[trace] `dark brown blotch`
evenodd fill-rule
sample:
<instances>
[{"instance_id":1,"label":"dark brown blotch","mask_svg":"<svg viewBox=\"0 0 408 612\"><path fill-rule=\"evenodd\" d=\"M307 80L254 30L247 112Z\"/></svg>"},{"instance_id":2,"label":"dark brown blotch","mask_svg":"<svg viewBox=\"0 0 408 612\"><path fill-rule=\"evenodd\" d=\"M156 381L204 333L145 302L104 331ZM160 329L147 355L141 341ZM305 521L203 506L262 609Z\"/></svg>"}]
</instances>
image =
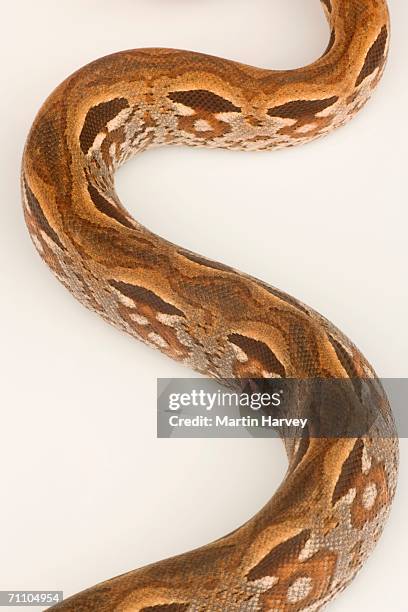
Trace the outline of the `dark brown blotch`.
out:
<instances>
[{"instance_id":1,"label":"dark brown blotch","mask_svg":"<svg viewBox=\"0 0 408 612\"><path fill-rule=\"evenodd\" d=\"M142 287L126 283L112 280L110 284L125 296L135 301L149 306L160 313L171 315L184 316L183 312L171 304L162 299L152 291L149 290Z\"/></svg>"},{"instance_id":2,"label":"dark brown blotch","mask_svg":"<svg viewBox=\"0 0 408 612\"><path fill-rule=\"evenodd\" d=\"M383 26L379 35L367 54L363 67L356 81L356 86L358 86L379 67L381 66L385 59L385 52L388 35L388 31L386 26Z\"/></svg>"},{"instance_id":3,"label":"dark brown blotch","mask_svg":"<svg viewBox=\"0 0 408 612\"><path fill-rule=\"evenodd\" d=\"M92 146L96 137L107 124L107 123L113 119L124 109L129 107L129 102L124 98L117 98L110 101L103 102L91 108L88 112L85 119L80 136L80 145L84 154L86 154Z\"/></svg>"},{"instance_id":4,"label":"dark brown blotch","mask_svg":"<svg viewBox=\"0 0 408 612\"><path fill-rule=\"evenodd\" d=\"M305 530L297 535L285 541L277 546L267 555L253 568L250 571L247 576L248 580L252 581L261 579L270 576L275 576L282 564L286 563L291 559L296 560L299 556L306 543L310 537L310 530Z\"/></svg>"},{"instance_id":5,"label":"dark brown blotch","mask_svg":"<svg viewBox=\"0 0 408 612\"><path fill-rule=\"evenodd\" d=\"M300 100L292 101L282 105L269 109L267 114L272 117L277 117L291 119L299 119L305 117L312 117L317 114L336 103L339 99L336 95L330 98L318 100Z\"/></svg>"},{"instance_id":6,"label":"dark brown blotch","mask_svg":"<svg viewBox=\"0 0 408 612\"><path fill-rule=\"evenodd\" d=\"M277 358L268 345L261 341L238 334L235 333L228 336L228 340L237 346L251 359L261 362L265 369L266 370L285 378L286 373L283 365Z\"/></svg>"},{"instance_id":7,"label":"dark brown blotch","mask_svg":"<svg viewBox=\"0 0 408 612\"><path fill-rule=\"evenodd\" d=\"M332 496L332 503L334 504L345 495L347 494L350 489L354 486L356 475L362 473L362 457L364 445L363 440L358 439L348 457L343 464L341 472Z\"/></svg>"},{"instance_id":8,"label":"dark brown blotch","mask_svg":"<svg viewBox=\"0 0 408 612\"><path fill-rule=\"evenodd\" d=\"M26 195L27 201L29 208L36 220L39 226L49 237L52 241L58 245L61 249L65 250L65 248L61 242L57 234L50 225L43 211L39 202L29 187L25 179L23 179L23 184Z\"/></svg>"},{"instance_id":9,"label":"dark brown blotch","mask_svg":"<svg viewBox=\"0 0 408 612\"><path fill-rule=\"evenodd\" d=\"M88 186L88 191L93 203L98 210L107 216L114 219L122 225L130 229L134 229L134 227L124 213L123 213L105 198L93 185L89 183Z\"/></svg>"},{"instance_id":10,"label":"dark brown blotch","mask_svg":"<svg viewBox=\"0 0 408 612\"><path fill-rule=\"evenodd\" d=\"M191 90L189 91L178 91L169 93L168 97L174 102L180 103L197 111L202 111L210 113L241 112L241 108L237 107L230 101L210 91L204 90Z\"/></svg>"}]
</instances>

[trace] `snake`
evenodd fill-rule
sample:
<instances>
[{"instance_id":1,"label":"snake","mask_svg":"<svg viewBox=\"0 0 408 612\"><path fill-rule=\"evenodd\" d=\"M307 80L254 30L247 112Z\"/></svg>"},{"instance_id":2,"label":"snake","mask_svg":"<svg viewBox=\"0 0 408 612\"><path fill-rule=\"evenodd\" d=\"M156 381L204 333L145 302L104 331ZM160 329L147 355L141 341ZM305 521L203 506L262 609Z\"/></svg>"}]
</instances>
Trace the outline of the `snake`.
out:
<instances>
[{"instance_id":1,"label":"snake","mask_svg":"<svg viewBox=\"0 0 408 612\"><path fill-rule=\"evenodd\" d=\"M366 434L350 436L282 436L289 462L286 476L265 506L240 528L208 545L113 578L57 603L52 609L68 612L310 612L322 609L354 579L374 548L388 518L397 483L398 465L398 439L389 402L371 365L351 341L327 319L297 299L267 283L160 238L135 220L121 203L115 191L114 173L125 161L150 147L181 145L248 151L266 151L303 144L325 135L348 122L365 105L382 76L389 51L390 17L386 0L320 0L331 30L328 47L320 58L303 68L271 71L196 52L163 48L144 48L119 52L93 61L66 79L45 101L34 120L23 151L21 179L24 217L35 248L59 280L80 302L123 331L203 375L221 380L343 380L349 390L335 406L347 412L357 402L368 402L374 420ZM322 395L320 407L324 412L335 400L329 395ZM366 393L367 381L374 383Z\"/></svg>"}]
</instances>

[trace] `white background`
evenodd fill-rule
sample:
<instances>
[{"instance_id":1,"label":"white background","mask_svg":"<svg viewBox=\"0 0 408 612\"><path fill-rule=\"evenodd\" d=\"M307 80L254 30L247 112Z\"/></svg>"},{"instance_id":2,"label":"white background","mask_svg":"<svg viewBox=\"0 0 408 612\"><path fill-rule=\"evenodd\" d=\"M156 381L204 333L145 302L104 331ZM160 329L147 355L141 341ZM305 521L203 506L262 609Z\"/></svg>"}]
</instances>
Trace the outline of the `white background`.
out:
<instances>
[{"instance_id":1,"label":"white background","mask_svg":"<svg viewBox=\"0 0 408 612\"><path fill-rule=\"evenodd\" d=\"M156 440L155 435L155 377L189 376L191 372L113 329L78 304L54 278L34 251L24 225L19 197L19 165L25 137L40 103L63 78L85 63L115 50L146 46L163 46L193 49L266 67L294 68L314 60L327 46L328 30L318 0L86 0L18 0L2 4L1 71L1 222L0 229L1 303L1 418L0 589L63 589L66 595L138 566L199 546L236 528L259 509L277 486L286 468L282 446L266 440ZM393 22L392 51L386 75L372 102L351 124L326 139L299 149L265 154L180 149L152 150L120 170L117 183L122 202L149 228L183 246L251 273L297 296L327 316L356 342L384 378L408 376L406 315L408 306L407 271L406 151L408 91L406 81L408 3L390 0ZM388 529L356 582L329 608L334 611L406 611L407 485L407 445L404 440L400 486Z\"/></svg>"}]
</instances>

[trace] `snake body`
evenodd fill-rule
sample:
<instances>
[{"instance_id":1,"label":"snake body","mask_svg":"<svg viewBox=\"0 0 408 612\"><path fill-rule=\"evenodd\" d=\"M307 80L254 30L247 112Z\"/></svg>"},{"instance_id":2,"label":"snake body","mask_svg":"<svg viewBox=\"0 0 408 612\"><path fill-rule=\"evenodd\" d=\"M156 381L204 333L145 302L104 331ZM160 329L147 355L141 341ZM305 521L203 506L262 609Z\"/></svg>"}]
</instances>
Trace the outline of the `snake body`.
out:
<instances>
[{"instance_id":1,"label":"snake body","mask_svg":"<svg viewBox=\"0 0 408 612\"><path fill-rule=\"evenodd\" d=\"M114 190L114 171L129 158L149 147L174 144L260 151L306 143L346 123L362 108L383 74L389 43L389 16L385 0L321 0L331 28L330 44L322 57L308 67L286 71L265 70L198 53L158 48L125 51L97 60L72 75L55 90L39 111L27 140L22 163L22 189L25 219L36 249L58 278L80 301L115 326L206 375L222 379L317 378L376 379L374 371L356 347L326 319L287 294L245 274L176 246L157 236L135 221L121 204ZM205 547L128 573L87 590L54 607L62 611L217 612L307 611L320 610L353 579L378 540L389 512L397 479L398 447L389 406L379 384L379 393L369 400L382 425L383 436L369 435L360 438L284 439L290 464L284 481L265 507L241 528Z\"/></svg>"}]
</instances>

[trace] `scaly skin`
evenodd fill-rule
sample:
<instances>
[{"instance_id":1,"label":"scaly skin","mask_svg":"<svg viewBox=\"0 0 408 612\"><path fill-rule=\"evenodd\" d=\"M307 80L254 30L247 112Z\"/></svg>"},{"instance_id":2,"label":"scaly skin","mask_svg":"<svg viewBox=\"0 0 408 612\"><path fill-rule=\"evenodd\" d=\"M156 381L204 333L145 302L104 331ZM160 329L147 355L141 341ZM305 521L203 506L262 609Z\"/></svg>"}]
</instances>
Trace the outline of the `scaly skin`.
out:
<instances>
[{"instance_id":1,"label":"scaly skin","mask_svg":"<svg viewBox=\"0 0 408 612\"><path fill-rule=\"evenodd\" d=\"M313 64L297 70L281 71L264 70L197 53L164 49L140 49L107 56L79 70L58 87L41 108L28 137L23 159L22 184L25 218L37 250L58 277L78 299L114 325L202 373L220 378L376 378L373 370L355 346L327 320L293 298L256 279L170 244L135 222L121 204L114 190L114 170L131 156L151 146L178 144L248 150L265 150L305 143L321 136L346 123L365 104L380 79L388 53L389 21L385 0L322 0L332 30L328 51ZM397 472L397 443L387 401L378 385L378 392L370 395L370 408L382 424L363 438L285 440L290 464L285 480L263 510L237 531L200 549L134 571L87 590L54 607L61 611L227 612L306 611L319 610L353 579L380 535L393 498ZM345 410L358 400L356 387L354 400L348 392L343 398Z\"/></svg>"}]
</instances>

